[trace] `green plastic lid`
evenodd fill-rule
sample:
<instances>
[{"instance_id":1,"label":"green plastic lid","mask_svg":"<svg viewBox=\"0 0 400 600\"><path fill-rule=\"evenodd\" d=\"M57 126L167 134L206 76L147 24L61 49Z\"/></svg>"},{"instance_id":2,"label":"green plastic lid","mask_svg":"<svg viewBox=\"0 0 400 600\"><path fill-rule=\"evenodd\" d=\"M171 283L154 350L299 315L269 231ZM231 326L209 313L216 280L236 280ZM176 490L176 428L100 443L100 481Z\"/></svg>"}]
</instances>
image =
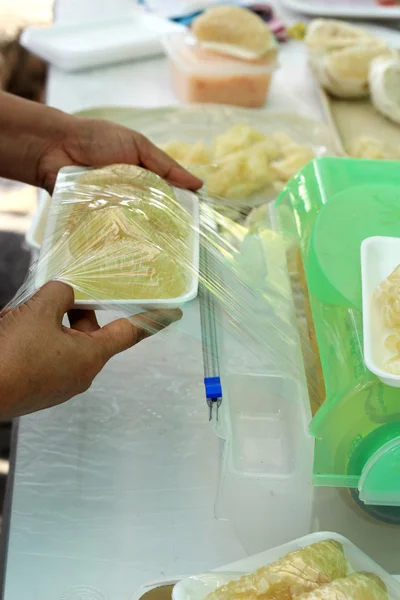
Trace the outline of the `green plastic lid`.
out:
<instances>
[{"instance_id":1,"label":"green plastic lid","mask_svg":"<svg viewBox=\"0 0 400 600\"><path fill-rule=\"evenodd\" d=\"M335 195L320 209L315 221L306 268L310 290L324 303L349 306L361 310L361 280L360 247L363 240L372 236L398 236L400 228L400 187L382 183L374 186L356 185Z\"/></svg>"}]
</instances>

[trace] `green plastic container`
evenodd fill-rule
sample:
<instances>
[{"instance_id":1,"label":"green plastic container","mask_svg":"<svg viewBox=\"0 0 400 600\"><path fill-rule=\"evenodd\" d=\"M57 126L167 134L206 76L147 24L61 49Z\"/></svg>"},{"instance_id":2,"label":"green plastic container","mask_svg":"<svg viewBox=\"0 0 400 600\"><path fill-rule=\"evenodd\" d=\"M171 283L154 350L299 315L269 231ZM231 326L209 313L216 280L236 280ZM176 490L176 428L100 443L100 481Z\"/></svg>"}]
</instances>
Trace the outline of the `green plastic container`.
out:
<instances>
[{"instance_id":1,"label":"green plastic container","mask_svg":"<svg viewBox=\"0 0 400 600\"><path fill-rule=\"evenodd\" d=\"M311 422L310 431L315 438L314 485L359 488L361 498L372 504L400 505L400 389L384 385L365 367L363 356L360 245L365 238L378 235L400 237L400 167L398 162L361 160L341 158L320 158L307 165L288 185L275 204L280 230L297 238L300 249L325 386L326 396Z\"/></svg>"}]
</instances>

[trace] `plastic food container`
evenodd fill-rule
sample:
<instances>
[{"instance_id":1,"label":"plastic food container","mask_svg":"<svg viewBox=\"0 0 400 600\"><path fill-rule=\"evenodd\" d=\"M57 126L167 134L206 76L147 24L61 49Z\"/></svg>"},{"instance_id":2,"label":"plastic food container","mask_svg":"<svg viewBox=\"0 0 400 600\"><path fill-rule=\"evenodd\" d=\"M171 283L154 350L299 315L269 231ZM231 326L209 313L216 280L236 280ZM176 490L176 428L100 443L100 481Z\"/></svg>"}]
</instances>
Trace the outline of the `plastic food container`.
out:
<instances>
[{"instance_id":1,"label":"plastic food container","mask_svg":"<svg viewBox=\"0 0 400 600\"><path fill-rule=\"evenodd\" d=\"M218 587L238 578L243 575L255 571L276 561L288 554L315 543L330 539L336 540L342 544L344 552L349 564L349 573L356 572L365 572L377 575L383 582L387 589L388 598L395 600L400 599L400 583L398 582L349 540L342 536L335 533L321 532L309 535L280 546L243 559L234 563L217 569L217 570L181 580L174 587L172 596L173 600L203 600L210 593L214 592Z\"/></svg>"},{"instance_id":2,"label":"plastic food container","mask_svg":"<svg viewBox=\"0 0 400 600\"><path fill-rule=\"evenodd\" d=\"M276 65L275 52L270 56L254 61L249 61L221 55L206 49L196 42L195 38L191 35L186 33L175 33L164 37L164 44L167 55L169 55L172 84L177 95L182 101L192 103L206 103L227 104L252 108L262 107L266 101L272 75Z\"/></svg>"},{"instance_id":3,"label":"plastic food container","mask_svg":"<svg viewBox=\"0 0 400 600\"><path fill-rule=\"evenodd\" d=\"M51 279L57 278L61 268L61 278L65 277L74 286L74 277L78 271L82 275L82 268L78 268L79 262L72 254L69 244L62 241L63 236L69 236L70 232L66 230L70 208L75 204L72 199L73 189L68 187L79 181L79 177L89 169L78 167L65 167L59 171L44 234L44 239L37 266L36 284L38 288ZM186 289L180 296L165 298L138 299L134 297L126 299L110 298L103 296L99 300L94 294L88 296L86 289L76 289L75 308L81 308L97 310L106 309L117 309L123 307L137 307L150 309L161 308L176 308L195 298L198 292L199 248L199 205L198 198L194 193L181 189L173 188L176 200L188 213L190 220L190 229L187 241L187 251L191 265L186 284ZM91 267L87 268L88 260L86 256L85 268L90 272L82 276L96 282L97 273L100 281L104 276L95 261ZM101 290L100 284L91 283L88 288ZM114 259L111 253L110 261ZM86 200L83 195L82 201Z\"/></svg>"}]
</instances>

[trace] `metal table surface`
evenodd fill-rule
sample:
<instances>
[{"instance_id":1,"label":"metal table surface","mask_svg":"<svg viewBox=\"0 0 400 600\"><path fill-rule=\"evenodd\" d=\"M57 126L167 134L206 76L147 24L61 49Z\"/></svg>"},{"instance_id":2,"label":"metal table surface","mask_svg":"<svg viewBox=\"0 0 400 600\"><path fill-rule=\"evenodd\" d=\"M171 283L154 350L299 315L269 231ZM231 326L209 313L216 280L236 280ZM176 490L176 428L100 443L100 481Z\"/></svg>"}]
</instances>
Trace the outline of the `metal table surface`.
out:
<instances>
[{"instance_id":1,"label":"metal table surface","mask_svg":"<svg viewBox=\"0 0 400 600\"><path fill-rule=\"evenodd\" d=\"M197 303L193 303L185 310L184 327L193 334L186 336L179 331L158 336L113 359L96 380L90 391L62 406L20 419L16 430L3 536L3 600L131 600L139 586L154 580L202 571L241 558L245 553L229 522L215 519L213 508L217 490L220 448L218 439L208 423L202 381L203 375ZM67 74L51 69L48 88L48 103L68 111L109 104L152 106L176 102L169 85L165 58L156 59L101 69L88 73ZM301 110L319 118L321 114L304 55L295 44L282 49L280 70L276 74L270 96L270 106ZM134 4L129 0L59 0L55 16L61 22L75 21L126 14ZM103 314L104 321L113 315Z\"/></svg>"}]
</instances>

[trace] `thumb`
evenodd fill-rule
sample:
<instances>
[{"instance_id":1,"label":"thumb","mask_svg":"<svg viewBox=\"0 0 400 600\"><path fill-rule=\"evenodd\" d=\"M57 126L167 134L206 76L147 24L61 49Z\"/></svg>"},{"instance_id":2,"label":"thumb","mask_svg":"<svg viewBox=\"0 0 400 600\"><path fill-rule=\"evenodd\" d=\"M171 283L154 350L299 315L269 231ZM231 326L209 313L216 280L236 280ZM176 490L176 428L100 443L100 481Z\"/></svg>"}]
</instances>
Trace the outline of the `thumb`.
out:
<instances>
[{"instance_id":1,"label":"thumb","mask_svg":"<svg viewBox=\"0 0 400 600\"><path fill-rule=\"evenodd\" d=\"M57 323L61 324L64 314L71 309L74 303L74 291L69 285L59 281L50 281L43 286L27 303L38 305L42 311L46 311L47 314L54 314Z\"/></svg>"},{"instance_id":2,"label":"thumb","mask_svg":"<svg viewBox=\"0 0 400 600\"><path fill-rule=\"evenodd\" d=\"M179 309L165 310L156 310L140 314L130 318L122 318L115 321L92 333L91 337L97 341L101 346L106 362L115 355L137 344L144 339L164 329L173 323L181 319L182 313Z\"/></svg>"}]
</instances>

